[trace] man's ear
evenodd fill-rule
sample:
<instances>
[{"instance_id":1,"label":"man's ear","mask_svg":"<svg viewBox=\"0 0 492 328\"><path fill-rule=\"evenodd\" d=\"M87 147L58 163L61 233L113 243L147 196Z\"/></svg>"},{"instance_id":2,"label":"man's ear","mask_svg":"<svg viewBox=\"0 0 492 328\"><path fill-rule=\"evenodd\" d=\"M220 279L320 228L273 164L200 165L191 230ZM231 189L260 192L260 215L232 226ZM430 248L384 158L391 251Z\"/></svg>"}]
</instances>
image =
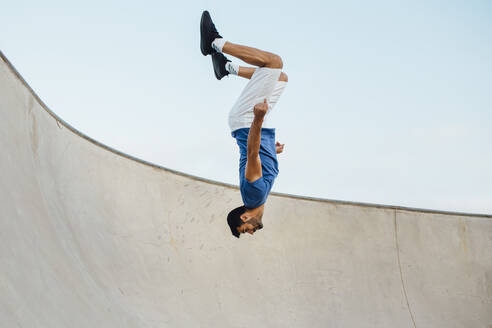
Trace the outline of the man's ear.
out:
<instances>
[{"instance_id":1,"label":"man's ear","mask_svg":"<svg viewBox=\"0 0 492 328\"><path fill-rule=\"evenodd\" d=\"M240 216L241 219L244 223L248 221L250 218L249 219L245 213Z\"/></svg>"}]
</instances>

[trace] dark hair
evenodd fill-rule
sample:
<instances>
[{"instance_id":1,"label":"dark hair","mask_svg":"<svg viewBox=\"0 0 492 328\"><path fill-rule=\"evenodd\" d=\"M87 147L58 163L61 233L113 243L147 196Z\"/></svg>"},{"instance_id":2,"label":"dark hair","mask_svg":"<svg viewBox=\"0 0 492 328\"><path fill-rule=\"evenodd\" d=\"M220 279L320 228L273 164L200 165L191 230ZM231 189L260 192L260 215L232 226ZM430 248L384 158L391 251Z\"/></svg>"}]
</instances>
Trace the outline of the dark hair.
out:
<instances>
[{"instance_id":1,"label":"dark hair","mask_svg":"<svg viewBox=\"0 0 492 328\"><path fill-rule=\"evenodd\" d=\"M235 237L239 238L240 234L237 228L241 226L243 223L241 216L246 210L246 206L240 206L230 211L227 217L227 222L231 230L231 232Z\"/></svg>"}]
</instances>

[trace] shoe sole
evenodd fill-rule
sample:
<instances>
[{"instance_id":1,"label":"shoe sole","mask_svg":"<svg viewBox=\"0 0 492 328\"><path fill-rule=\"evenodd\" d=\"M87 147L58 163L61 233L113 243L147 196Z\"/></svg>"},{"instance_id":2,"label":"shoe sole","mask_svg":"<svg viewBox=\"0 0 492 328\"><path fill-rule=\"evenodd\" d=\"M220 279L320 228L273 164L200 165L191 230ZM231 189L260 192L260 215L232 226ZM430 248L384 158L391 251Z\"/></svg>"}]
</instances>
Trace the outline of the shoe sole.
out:
<instances>
[{"instance_id":1,"label":"shoe sole","mask_svg":"<svg viewBox=\"0 0 492 328\"><path fill-rule=\"evenodd\" d=\"M211 57L212 57L212 61L215 77L219 80L228 75L230 74L225 74L221 76L220 69L219 67L222 65L226 65L224 64L227 63L228 59L225 63L221 63L221 61L217 59L214 59L218 56L216 54L212 54Z\"/></svg>"},{"instance_id":2,"label":"shoe sole","mask_svg":"<svg viewBox=\"0 0 492 328\"><path fill-rule=\"evenodd\" d=\"M207 32L205 25L207 20L211 21L211 19L210 15L208 11L204 11L201 18L200 27L200 32L201 36L200 45L201 51L204 56L206 56L212 53L212 52L208 50L206 45L205 43L205 39ZM209 45L209 46L211 50L211 45Z\"/></svg>"},{"instance_id":3,"label":"shoe sole","mask_svg":"<svg viewBox=\"0 0 492 328\"><path fill-rule=\"evenodd\" d=\"M214 71L215 76L217 80L221 80L222 76L221 78L220 76L217 72L217 68L216 66L218 65L218 61L214 59L216 58L215 57L214 55L210 56L212 57L212 63Z\"/></svg>"}]
</instances>

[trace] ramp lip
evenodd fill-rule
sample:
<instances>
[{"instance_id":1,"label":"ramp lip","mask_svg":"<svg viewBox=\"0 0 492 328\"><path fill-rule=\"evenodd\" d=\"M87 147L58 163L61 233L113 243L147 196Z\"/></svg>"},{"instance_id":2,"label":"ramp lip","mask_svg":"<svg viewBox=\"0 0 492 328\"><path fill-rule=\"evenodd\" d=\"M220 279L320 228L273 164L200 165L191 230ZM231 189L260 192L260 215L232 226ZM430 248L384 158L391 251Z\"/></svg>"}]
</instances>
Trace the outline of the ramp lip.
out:
<instances>
[{"instance_id":1,"label":"ramp lip","mask_svg":"<svg viewBox=\"0 0 492 328\"><path fill-rule=\"evenodd\" d=\"M0 57L7 65L9 69L26 88L47 113L51 116L60 124L76 135L101 148L114 154L147 166L191 179L197 181L233 189L238 189L238 186L197 176L172 169L153 163L147 161L133 156L106 145L90 137L78 130L65 121L52 111L41 99L20 74L14 66L6 57L0 49ZM400 206L340 200L297 195L285 193L272 192L271 195L278 197L309 201L331 203L335 205L344 205L402 211L415 212L456 216L463 216L492 219L492 214L471 213L428 209Z\"/></svg>"}]
</instances>

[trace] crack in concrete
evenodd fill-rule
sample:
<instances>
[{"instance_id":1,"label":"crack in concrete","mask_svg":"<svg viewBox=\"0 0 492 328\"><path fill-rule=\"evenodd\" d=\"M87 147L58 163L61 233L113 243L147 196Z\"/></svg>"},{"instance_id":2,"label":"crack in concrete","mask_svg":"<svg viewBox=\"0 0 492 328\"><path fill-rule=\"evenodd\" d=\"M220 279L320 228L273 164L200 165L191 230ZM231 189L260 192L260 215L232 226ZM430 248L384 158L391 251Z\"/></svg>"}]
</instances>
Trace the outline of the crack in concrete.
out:
<instances>
[{"instance_id":1,"label":"crack in concrete","mask_svg":"<svg viewBox=\"0 0 492 328\"><path fill-rule=\"evenodd\" d=\"M398 230L396 214L397 210L394 210L394 219L395 237L395 241L397 256L398 265L399 269L402 287L403 293L406 301L407 307L408 310L413 323L413 327L416 328L416 324L415 321L414 316L410 307L407 294L402 271L400 256L400 251L398 239Z\"/></svg>"}]
</instances>

